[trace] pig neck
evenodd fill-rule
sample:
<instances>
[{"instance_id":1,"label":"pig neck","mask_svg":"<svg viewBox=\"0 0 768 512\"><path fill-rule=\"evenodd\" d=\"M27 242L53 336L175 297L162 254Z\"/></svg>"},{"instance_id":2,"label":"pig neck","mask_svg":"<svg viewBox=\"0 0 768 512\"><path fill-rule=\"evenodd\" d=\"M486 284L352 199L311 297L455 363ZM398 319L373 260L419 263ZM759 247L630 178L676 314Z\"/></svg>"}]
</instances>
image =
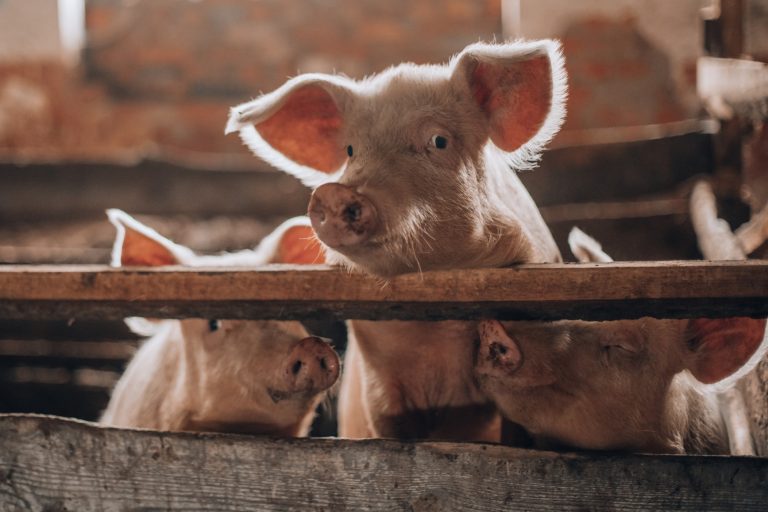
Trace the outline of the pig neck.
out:
<instances>
[{"instance_id":1,"label":"pig neck","mask_svg":"<svg viewBox=\"0 0 768 512\"><path fill-rule=\"evenodd\" d=\"M484 182L487 203L479 206L483 211L485 231L481 244L461 267L495 268L517 263L549 263L563 261L558 248L536 205L514 170L510 168L499 151L489 144L483 152Z\"/></svg>"},{"instance_id":2,"label":"pig neck","mask_svg":"<svg viewBox=\"0 0 768 512\"><path fill-rule=\"evenodd\" d=\"M678 453L701 454L726 454L730 452L728 436L726 426L719 407L716 393L712 390L707 389L697 382L686 372L681 372L674 378L670 388L667 415L667 437Z\"/></svg>"},{"instance_id":3,"label":"pig neck","mask_svg":"<svg viewBox=\"0 0 768 512\"><path fill-rule=\"evenodd\" d=\"M385 322L351 321L351 339L360 353L363 371L363 390L366 414L376 435L385 437L460 440L498 441L500 422L495 409L480 391L475 381L471 362L473 357L475 324L471 322L445 321L441 322L412 322L390 321Z\"/></svg>"},{"instance_id":4,"label":"pig neck","mask_svg":"<svg viewBox=\"0 0 768 512\"><path fill-rule=\"evenodd\" d=\"M169 336L176 327L172 320L161 327L160 332L144 342L128 366L115 388L107 408L100 421L105 424L124 427L166 429L173 429L178 424L178 413L171 397L179 394L179 378L181 350L181 344L174 341L175 336Z\"/></svg>"},{"instance_id":5,"label":"pig neck","mask_svg":"<svg viewBox=\"0 0 768 512\"><path fill-rule=\"evenodd\" d=\"M181 330L180 323L176 321L169 325L168 329L159 337L154 337L146 342L131 365L145 363L151 367L142 370L153 377L148 381L146 390L136 390L143 396L139 397L143 402L142 408L148 408L152 417L144 418L149 424L143 426L168 430L188 430L189 419L197 409L200 395L199 376L195 358L190 356ZM147 356L153 357L151 361L144 361ZM153 350L149 351L150 345Z\"/></svg>"}]
</instances>

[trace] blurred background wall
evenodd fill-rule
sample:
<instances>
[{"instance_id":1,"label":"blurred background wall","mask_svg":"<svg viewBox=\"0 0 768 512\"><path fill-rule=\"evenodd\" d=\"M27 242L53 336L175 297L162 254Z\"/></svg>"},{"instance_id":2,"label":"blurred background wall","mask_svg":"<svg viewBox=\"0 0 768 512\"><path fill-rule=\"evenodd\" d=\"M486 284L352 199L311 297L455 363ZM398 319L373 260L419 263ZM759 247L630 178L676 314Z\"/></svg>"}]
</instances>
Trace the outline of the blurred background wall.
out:
<instances>
[{"instance_id":1,"label":"blurred background wall","mask_svg":"<svg viewBox=\"0 0 768 512\"><path fill-rule=\"evenodd\" d=\"M671 122L696 117L699 107L695 92L695 62L704 45L700 11L715 0L636 0L604 1L535 0L421 1L327 0L89 0L85 2L85 47L77 66L63 65L61 34L70 34L67 45L78 40L75 14L58 24L57 6L76 12L73 0L3 0L0 9L0 102L16 103L14 116L26 129L0 128L0 153L7 158L34 158L46 152L75 158L144 155L156 151L222 152L243 156L237 137L224 137L222 131L228 106L277 87L289 76L308 71L339 72L358 78L402 61L443 62L470 42L515 37L557 37L564 43L571 88L568 120L560 144L581 143L577 130ZM766 1L750 0L751 10L764 10ZM765 45L765 35L753 38L753 45ZM244 158L239 165L259 165Z\"/></svg>"}]
</instances>

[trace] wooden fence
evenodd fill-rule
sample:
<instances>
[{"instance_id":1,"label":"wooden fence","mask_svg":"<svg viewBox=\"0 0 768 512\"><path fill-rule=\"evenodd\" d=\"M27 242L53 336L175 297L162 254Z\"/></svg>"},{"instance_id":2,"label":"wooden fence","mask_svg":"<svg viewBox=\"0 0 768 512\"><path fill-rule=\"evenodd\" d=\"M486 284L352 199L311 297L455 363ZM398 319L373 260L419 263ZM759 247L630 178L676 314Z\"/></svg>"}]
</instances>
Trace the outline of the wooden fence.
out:
<instances>
[{"instance_id":1,"label":"wooden fence","mask_svg":"<svg viewBox=\"0 0 768 512\"><path fill-rule=\"evenodd\" d=\"M229 511L252 510L349 510L467 511L546 510L715 510L764 511L768 498L768 459L747 457L655 456L582 453L566 454L516 449L497 445L430 442L403 443L390 440L276 439L231 435L168 433L105 428L78 421L41 416L0 415L0 510L92 511L103 510L190 510Z\"/></svg>"},{"instance_id":2,"label":"wooden fence","mask_svg":"<svg viewBox=\"0 0 768 512\"><path fill-rule=\"evenodd\" d=\"M768 316L768 260L703 262L697 261L521 265L504 269L475 269L429 272L405 275L385 280L322 266L271 265L259 269L184 268L178 267L115 269L105 266L0 266L0 318L122 318L127 316L296 319L329 315L344 319L407 319L436 320L448 318L466 319L490 316L505 319L550 319L575 318L599 320L652 316L671 318L689 317Z\"/></svg>"},{"instance_id":3,"label":"wooden fence","mask_svg":"<svg viewBox=\"0 0 768 512\"><path fill-rule=\"evenodd\" d=\"M556 453L522 450L497 445L379 440L297 439L121 430L63 418L0 414L0 510L417 510L695 510L764 510L768 499L768 458L752 457L620 455L607 453ZM385 281L326 267L271 266L260 269L147 268L117 269L102 266L0 267L0 318L118 318L134 315L159 317L300 318L330 314L339 318L426 319L496 317L515 319L674 317L747 315L768 316L768 261L734 262L644 262L597 264L522 265L505 269L462 270L406 275Z\"/></svg>"}]
</instances>

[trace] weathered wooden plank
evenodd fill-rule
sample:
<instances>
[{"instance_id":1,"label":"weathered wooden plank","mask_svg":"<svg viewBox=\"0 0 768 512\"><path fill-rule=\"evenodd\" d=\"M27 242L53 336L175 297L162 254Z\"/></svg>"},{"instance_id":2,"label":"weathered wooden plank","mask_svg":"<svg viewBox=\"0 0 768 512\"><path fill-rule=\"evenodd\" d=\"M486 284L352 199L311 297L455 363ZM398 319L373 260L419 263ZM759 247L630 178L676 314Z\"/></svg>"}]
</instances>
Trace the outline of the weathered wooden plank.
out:
<instances>
[{"instance_id":1,"label":"weathered wooden plank","mask_svg":"<svg viewBox=\"0 0 768 512\"><path fill-rule=\"evenodd\" d=\"M620 201L645 196L669 193L692 176L704 173L711 173L714 167L712 149L712 136L704 133L686 133L653 139L552 149L543 153L540 167L533 172L523 172L518 175L539 207L570 203Z\"/></svg>"},{"instance_id":2,"label":"weathered wooden plank","mask_svg":"<svg viewBox=\"0 0 768 512\"><path fill-rule=\"evenodd\" d=\"M768 459L747 457L657 456L602 454L561 454L516 449L495 445L380 440L354 441L330 439L280 440L248 436L179 434L102 428L83 422L43 416L0 415L0 510L211 510L222 511L249 510L572 510L763 510L768 499Z\"/></svg>"},{"instance_id":3,"label":"weathered wooden plank","mask_svg":"<svg viewBox=\"0 0 768 512\"><path fill-rule=\"evenodd\" d=\"M67 368L69 369L93 366L100 368L114 368L123 369L127 360L135 353L138 342L134 340L72 341L68 340L20 339L0 339L0 369L24 365Z\"/></svg>"},{"instance_id":4,"label":"weathered wooden plank","mask_svg":"<svg viewBox=\"0 0 768 512\"><path fill-rule=\"evenodd\" d=\"M266 168L259 163L260 170L253 170L256 159L251 157L251 167L246 170L226 169L226 158L219 158L216 165L201 169L165 161L146 160L130 166L113 163L84 162L18 165L0 162L0 172L3 176L3 185L0 189L0 220L69 219L88 215L104 218L106 208L120 208L133 213L153 214L166 213L201 215L220 214L286 217L305 213L310 191L293 177Z\"/></svg>"},{"instance_id":5,"label":"weathered wooden plank","mask_svg":"<svg viewBox=\"0 0 768 512\"><path fill-rule=\"evenodd\" d=\"M636 262L601 264L560 264L526 265L502 269L474 269L403 275L386 281L323 266L268 266L257 269L185 268L178 267L119 269L102 266L0 266L0 318L117 318L126 316L228 318L269 318L292 319L332 315L342 318L391 319L413 319L476 318L490 315L507 319L608 318L768 315L768 260L740 262Z\"/></svg>"}]
</instances>

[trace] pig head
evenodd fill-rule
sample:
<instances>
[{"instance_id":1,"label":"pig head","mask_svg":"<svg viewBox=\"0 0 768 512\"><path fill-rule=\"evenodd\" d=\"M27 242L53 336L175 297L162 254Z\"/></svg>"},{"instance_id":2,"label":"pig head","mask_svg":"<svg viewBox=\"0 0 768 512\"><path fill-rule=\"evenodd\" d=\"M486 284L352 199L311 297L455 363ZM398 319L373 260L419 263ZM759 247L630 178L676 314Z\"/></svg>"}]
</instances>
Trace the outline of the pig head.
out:
<instances>
[{"instance_id":1,"label":"pig head","mask_svg":"<svg viewBox=\"0 0 768 512\"><path fill-rule=\"evenodd\" d=\"M543 148L560 128L565 112L566 80L558 42L546 40L503 44L476 44L468 47L445 65L402 64L361 81L323 74L301 74L273 92L232 109L226 132L238 131L255 154L315 188L308 211L319 240L327 247L328 260L381 276L431 269L501 266L517 262L559 261L559 252L536 207L512 169L528 169L535 165Z\"/></svg>"},{"instance_id":2,"label":"pig head","mask_svg":"<svg viewBox=\"0 0 768 512\"><path fill-rule=\"evenodd\" d=\"M306 435L318 404L339 375L339 357L324 340L309 335L298 321L252 321L217 319L156 320L134 318L126 321L140 334L153 336L141 346L117 385L101 422L110 425L168 430L194 430L259 433L293 436ZM322 259L322 253L305 218L296 218L285 222L263 241L256 250L217 256L197 256L189 249L174 243L119 210L109 210L108 215L118 232L113 252L113 266L210 265L257 265L272 262L309 262Z\"/></svg>"},{"instance_id":3,"label":"pig head","mask_svg":"<svg viewBox=\"0 0 768 512\"><path fill-rule=\"evenodd\" d=\"M479 325L480 342L475 364L480 385L495 402L505 418L524 427L540 446L562 446L589 449L629 450L662 453L728 453L728 438L718 407L716 391L731 383L755 364L766 350L765 321L751 318L668 320L643 318L636 320L593 322L576 321L540 322L510 322L484 321ZM580 231L574 229L569 238L572 251L582 261L612 261L596 242Z\"/></svg>"}]
</instances>

